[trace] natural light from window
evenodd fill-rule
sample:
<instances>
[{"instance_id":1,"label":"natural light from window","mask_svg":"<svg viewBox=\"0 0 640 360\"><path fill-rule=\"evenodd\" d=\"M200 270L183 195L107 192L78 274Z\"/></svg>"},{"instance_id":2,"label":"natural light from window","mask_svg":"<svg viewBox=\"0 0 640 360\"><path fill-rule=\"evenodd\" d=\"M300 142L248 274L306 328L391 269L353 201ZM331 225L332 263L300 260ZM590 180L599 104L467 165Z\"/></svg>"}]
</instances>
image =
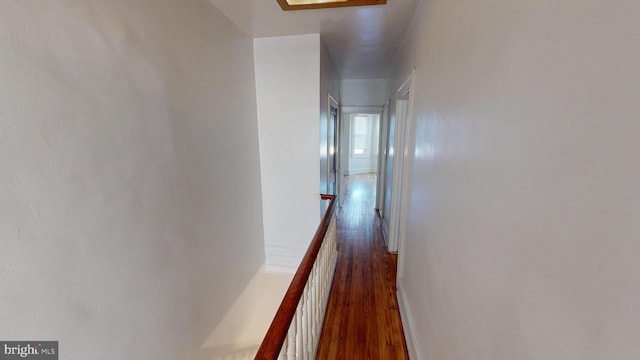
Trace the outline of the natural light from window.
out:
<instances>
[{"instance_id":1,"label":"natural light from window","mask_svg":"<svg viewBox=\"0 0 640 360\"><path fill-rule=\"evenodd\" d=\"M377 156L378 152L379 115L363 114L356 114L352 116L351 127L351 157Z\"/></svg>"},{"instance_id":2,"label":"natural light from window","mask_svg":"<svg viewBox=\"0 0 640 360\"><path fill-rule=\"evenodd\" d=\"M353 120L352 133L352 155L363 155L367 154L367 139L369 131L369 117L366 115L355 115Z\"/></svg>"}]
</instances>

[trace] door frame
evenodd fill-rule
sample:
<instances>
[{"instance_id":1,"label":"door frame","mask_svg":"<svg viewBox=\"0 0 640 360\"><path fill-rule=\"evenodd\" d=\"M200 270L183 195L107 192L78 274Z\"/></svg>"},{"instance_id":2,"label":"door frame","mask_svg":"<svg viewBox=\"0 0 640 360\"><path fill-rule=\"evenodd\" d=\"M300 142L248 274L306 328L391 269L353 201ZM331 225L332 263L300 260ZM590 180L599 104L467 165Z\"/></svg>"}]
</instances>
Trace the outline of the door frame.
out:
<instances>
[{"instance_id":1,"label":"door frame","mask_svg":"<svg viewBox=\"0 0 640 360\"><path fill-rule=\"evenodd\" d=\"M341 179L343 179L345 175L345 169L342 169L343 165L348 172L349 164L349 158L350 152L349 148L350 130L350 122L345 121L341 121L340 131L341 141L346 142L340 145L348 150L341 153ZM350 118L350 115L355 114L362 114L381 115L382 113L382 106L341 106L340 111L340 118L345 119ZM341 192L345 189L340 188ZM342 206L341 202L338 203Z\"/></svg>"},{"instance_id":2,"label":"door frame","mask_svg":"<svg viewBox=\"0 0 640 360\"><path fill-rule=\"evenodd\" d=\"M335 146L334 152L335 160L335 195L340 199L342 198L341 187L342 178L341 173L341 165L340 126L341 120L339 103L329 92L328 97L327 120L327 154L326 193L329 194L331 176L329 163L331 156L331 148L333 143ZM330 139L329 137L332 120L332 108L336 110L336 120L334 124L334 138Z\"/></svg>"},{"instance_id":3,"label":"door frame","mask_svg":"<svg viewBox=\"0 0 640 360\"><path fill-rule=\"evenodd\" d=\"M387 174L386 170L388 153L390 117L390 98L383 107L379 126L378 163L377 172L376 205L380 218L384 219L385 215L384 210L385 199L387 180Z\"/></svg>"},{"instance_id":4,"label":"door frame","mask_svg":"<svg viewBox=\"0 0 640 360\"><path fill-rule=\"evenodd\" d=\"M415 68L396 93L396 117L394 146L394 150L392 185L390 212L390 226L389 233L388 252L397 253L402 250L402 244L406 231L406 216L409 197L409 181L411 157L413 150L414 137L413 118L413 108L415 89ZM398 262L398 277L402 276L401 271L401 262L403 258L399 253Z\"/></svg>"}]
</instances>

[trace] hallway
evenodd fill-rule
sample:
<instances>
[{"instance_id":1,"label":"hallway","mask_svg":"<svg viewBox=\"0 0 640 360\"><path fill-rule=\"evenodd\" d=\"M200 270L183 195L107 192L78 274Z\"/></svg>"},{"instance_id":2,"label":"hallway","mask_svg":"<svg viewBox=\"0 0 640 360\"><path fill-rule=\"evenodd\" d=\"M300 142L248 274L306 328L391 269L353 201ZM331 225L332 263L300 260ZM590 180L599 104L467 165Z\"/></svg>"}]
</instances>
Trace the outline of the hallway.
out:
<instances>
[{"instance_id":1,"label":"hallway","mask_svg":"<svg viewBox=\"0 0 640 360\"><path fill-rule=\"evenodd\" d=\"M380 221L375 211L375 174L364 174L347 177L346 191L344 205L338 213L337 231L338 243L338 260L317 355L317 359L404 359L408 358L397 302L395 285L397 256L386 253L380 229Z\"/></svg>"}]
</instances>

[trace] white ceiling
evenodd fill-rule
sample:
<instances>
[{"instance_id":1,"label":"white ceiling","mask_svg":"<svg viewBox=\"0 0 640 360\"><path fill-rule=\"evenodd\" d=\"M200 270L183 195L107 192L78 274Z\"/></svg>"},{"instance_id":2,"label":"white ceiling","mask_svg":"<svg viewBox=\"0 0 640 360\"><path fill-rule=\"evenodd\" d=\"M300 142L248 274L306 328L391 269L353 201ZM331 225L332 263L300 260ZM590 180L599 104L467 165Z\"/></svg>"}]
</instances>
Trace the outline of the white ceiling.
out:
<instances>
[{"instance_id":1,"label":"white ceiling","mask_svg":"<svg viewBox=\"0 0 640 360\"><path fill-rule=\"evenodd\" d=\"M282 11L276 0L210 0L215 6L248 34L254 38L319 33L328 48L337 69L343 79L385 78L388 74L398 47L403 38L418 0L388 0L386 5L310 10Z\"/></svg>"}]
</instances>

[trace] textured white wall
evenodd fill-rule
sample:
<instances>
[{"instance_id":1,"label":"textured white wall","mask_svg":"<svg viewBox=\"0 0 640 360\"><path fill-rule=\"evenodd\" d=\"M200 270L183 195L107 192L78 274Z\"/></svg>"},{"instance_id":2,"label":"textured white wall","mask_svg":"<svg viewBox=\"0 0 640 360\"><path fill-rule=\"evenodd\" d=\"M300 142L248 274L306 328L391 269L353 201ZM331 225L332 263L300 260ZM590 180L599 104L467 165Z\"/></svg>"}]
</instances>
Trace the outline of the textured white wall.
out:
<instances>
[{"instance_id":1,"label":"textured white wall","mask_svg":"<svg viewBox=\"0 0 640 360\"><path fill-rule=\"evenodd\" d=\"M201 345L263 262L261 198L252 42L206 0L168 1L68 1L0 1L0 240L0 338L5 340L46 339L59 340L63 359L182 359L207 358Z\"/></svg>"},{"instance_id":2,"label":"textured white wall","mask_svg":"<svg viewBox=\"0 0 640 360\"><path fill-rule=\"evenodd\" d=\"M640 220L640 167L639 116L640 64L640 2L627 0L584 0L517 2L505 0L458 1L436 0L421 3L394 72L391 89L396 90L415 65L416 69L415 142L413 149L407 238L400 246L402 307L407 311L418 359L455 359L491 360L534 359L556 360L637 359L640 353Z\"/></svg>"},{"instance_id":3,"label":"textured white wall","mask_svg":"<svg viewBox=\"0 0 640 360\"><path fill-rule=\"evenodd\" d=\"M320 34L264 38L254 39L255 66L262 177L265 249L268 272L294 272L311 240L320 221L320 203L319 199L320 179L319 159L320 139L319 101L320 97Z\"/></svg>"}]
</instances>

